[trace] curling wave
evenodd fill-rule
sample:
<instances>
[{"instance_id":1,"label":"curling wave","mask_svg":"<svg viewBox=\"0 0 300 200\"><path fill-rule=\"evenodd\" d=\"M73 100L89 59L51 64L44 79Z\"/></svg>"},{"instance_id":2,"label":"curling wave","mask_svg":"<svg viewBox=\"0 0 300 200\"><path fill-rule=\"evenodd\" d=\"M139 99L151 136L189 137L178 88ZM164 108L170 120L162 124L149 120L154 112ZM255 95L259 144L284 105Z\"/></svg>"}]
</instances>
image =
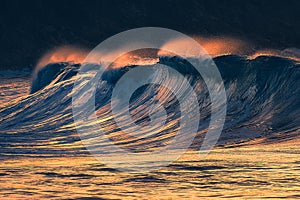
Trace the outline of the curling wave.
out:
<instances>
[{"instance_id":1,"label":"curling wave","mask_svg":"<svg viewBox=\"0 0 300 200\"><path fill-rule=\"evenodd\" d=\"M259 138L261 142L278 142L299 137L300 115L300 65L295 61L287 58L268 56L260 56L254 59L233 55L214 57L214 61L218 67L223 78L227 96L227 115L223 131L218 143L220 145L240 145ZM30 95L20 101L0 110L0 135L1 155L54 155L87 153L75 131L72 110L72 88L81 64L62 63L53 63L41 68L32 82ZM130 127L118 127L113 119L113 115L110 110L110 99L115 84L127 71L138 66L126 66L106 71L97 85L96 96L101 97L101 101L96 99L95 105L98 122L105 131L108 136L115 144L134 152L149 151L167 144L176 133L180 124L180 107L175 95L165 87L161 87L157 85L147 85L140 88L132 95L131 100L130 112L136 124L143 126L151 121L148 109L153 102L161 101L167 113L167 119L164 128L159 130L149 130L135 137L123 134L121 128L130 129ZM169 66L183 74L187 79L196 92L200 108L201 118L197 135L191 148L199 148L206 132L210 118L210 108L211 104L208 91L204 82L201 77L191 65L184 59L177 57L166 57L159 58L159 63ZM91 70L97 70L99 65L93 64ZM181 84L171 81L167 84ZM88 133L92 137L94 133Z\"/></svg>"}]
</instances>

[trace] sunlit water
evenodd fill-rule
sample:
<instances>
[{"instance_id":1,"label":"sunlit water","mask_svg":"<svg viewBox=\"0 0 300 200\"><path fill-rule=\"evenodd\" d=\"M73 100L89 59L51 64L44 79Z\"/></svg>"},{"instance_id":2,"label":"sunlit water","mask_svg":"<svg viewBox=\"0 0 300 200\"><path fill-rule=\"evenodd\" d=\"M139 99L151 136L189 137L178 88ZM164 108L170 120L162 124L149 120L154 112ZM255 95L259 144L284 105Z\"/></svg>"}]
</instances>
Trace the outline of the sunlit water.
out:
<instances>
[{"instance_id":1,"label":"sunlit water","mask_svg":"<svg viewBox=\"0 0 300 200\"><path fill-rule=\"evenodd\" d=\"M0 108L3 107L4 107L8 104L18 100L20 98L25 94L29 92L30 86L30 81L31 83L30 77L19 77L11 78L1 77L0 75Z\"/></svg>"},{"instance_id":2,"label":"sunlit water","mask_svg":"<svg viewBox=\"0 0 300 200\"><path fill-rule=\"evenodd\" d=\"M52 198L57 199L120 199L124 198L133 199L180 199L184 198L195 199L203 199L211 197L220 198L239 199L288 198L295 199L300 198L300 151L296 145L275 146L269 145L244 148L215 149L206 158L200 158L197 152L188 152L179 160L164 168L149 173L134 173L120 172L103 165L90 156L84 157L35 158L21 157L2 161L0 165L0 191L1 199L9 198L34 199Z\"/></svg>"},{"instance_id":3,"label":"sunlit water","mask_svg":"<svg viewBox=\"0 0 300 200\"><path fill-rule=\"evenodd\" d=\"M137 173L121 172L104 165L90 155L86 154L80 140L67 140L75 134L71 123L61 123L72 118L69 106L64 106L61 102L69 102L70 96L67 89L73 82L69 81L49 87L45 92L34 94L24 100L20 100L29 91L30 78L18 78L14 79L0 79L0 111L5 114L10 110L14 111L12 117L2 116L5 120L1 124L5 129L0 130L1 134L0 192L0 199L126 199L205 199L209 198L246 199L280 199L285 198L300 199L300 161L299 138L293 137L290 142L287 132L274 133L274 137L254 139L241 129L236 135L245 135L249 141L242 147L237 147L237 143L232 144L232 148L228 147L228 143L222 148L215 148L207 157L200 157L198 151L190 151L178 160L163 168L149 172ZM297 115L293 115L295 127L292 132L295 136L299 134ZM44 120L44 113L53 111L53 116ZM254 122L263 122L269 118L261 118L253 117ZM9 104L13 105L13 101L21 101L5 111L5 105ZM41 116L41 120L32 121L34 117L30 115ZM297 98L296 93L291 95L293 102ZM63 98L54 95L42 96L46 94L60 94ZM263 144L265 139L274 144ZM277 121L275 119L271 125L275 126ZM293 107L290 111L295 111L297 107ZM134 161L129 161L129 164L134 164ZM64 112L57 114L60 109ZM50 104L52 109L48 109ZM262 127L259 123L257 127Z\"/></svg>"}]
</instances>

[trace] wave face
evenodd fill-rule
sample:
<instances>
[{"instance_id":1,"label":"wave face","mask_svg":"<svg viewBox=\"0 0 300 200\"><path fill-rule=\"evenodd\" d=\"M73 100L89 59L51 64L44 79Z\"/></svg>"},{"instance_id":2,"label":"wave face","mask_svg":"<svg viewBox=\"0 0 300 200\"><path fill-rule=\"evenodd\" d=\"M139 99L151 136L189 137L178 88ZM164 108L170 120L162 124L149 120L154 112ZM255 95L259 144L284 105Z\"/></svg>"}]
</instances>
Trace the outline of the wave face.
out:
<instances>
[{"instance_id":1,"label":"wave face","mask_svg":"<svg viewBox=\"0 0 300 200\"><path fill-rule=\"evenodd\" d=\"M296 138L300 136L299 130L300 122L300 66L296 61L279 57L261 56L251 60L241 56L229 55L214 58L224 81L227 97L227 115L223 131L218 143L220 145L231 145L246 144L250 141L255 140L263 142L277 142ZM23 99L4 108L0 109L0 135L1 155L40 155L51 156L66 154L76 154L87 153L76 133L72 112L72 90L80 64L60 63L54 63L46 66L39 71L32 82L31 93ZM177 99L171 91L157 85L147 85L138 89L132 96L130 111L137 125L149 124L151 120L147 114L152 103L156 101L161 101L167 113L167 118L165 126L161 131L151 130L138 137L123 135L120 129L126 127L117 127L113 120L113 116L110 110L110 99L115 84L127 71L138 66L127 66L107 71L102 75L102 79L98 84L95 97L100 97L101 101L96 99L95 105L98 121L112 141L123 148L136 152L152 150L166 144L176 133L180 124L179 119L181 114ZM199 148L202 142L209 123L211 103L207 89L201 77L187 61L177 57L161 57L159 63L167 65L178 71L186 77L196 92L200 108L201 118L198 133L191 148ZM170 80L169 86L176 84Z\"/></svg>"}]
</instances>

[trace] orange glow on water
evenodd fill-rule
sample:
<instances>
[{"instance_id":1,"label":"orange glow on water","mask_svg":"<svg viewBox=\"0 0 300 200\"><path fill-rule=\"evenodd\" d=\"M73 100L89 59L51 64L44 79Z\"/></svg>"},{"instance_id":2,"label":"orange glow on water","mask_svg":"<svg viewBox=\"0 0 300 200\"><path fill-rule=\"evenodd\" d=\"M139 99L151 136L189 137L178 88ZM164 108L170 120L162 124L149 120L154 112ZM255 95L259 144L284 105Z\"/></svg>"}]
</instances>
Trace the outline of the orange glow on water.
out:
<instances>
[{"instance_id":1,"label":"orange glow on water","mask_svg":"<svg viewBox=\"0 0 300 200\"><path fill-rule=\"evenodd\" d=\"M227 37L228 38L224 37L225 38L195 38L196 41L200 43L209 54L213 56L228 54L240 54L246 52L244 51L249 51L245 48L248 48L246 42L240 40Z\"/></svg>"},{"instance_id":2,"label":"orange glow on water","mask_svg":"<svg viewBox=\"0 0 300 200\"><path fill-rule=\"evenodd\" d=\"M248 56L249 59L254 59L260 56L280 56L281 52L279 50L269 49L265 49L263 50L259 50L252 54L253 55Z\"/></svg>"},{"instance_id":3,"label":"orange glow on water","mask_svg":"<svg viewBox=\"0 0 300 200\"><path fill-rule=\"evenodd\" d=\"M110 67L112 68L116 68L124 66L133 65L142 65L153 64L157 62L158 60L157 56L166 56L170 55L173 56L174 54L168 52L163 50L146 49L134 51L122 54L121 49L107 55L108 54L104 52L98 52L95 57L89 58L89 62L91 61L96 63L105 62L114 62ZM200 51L202 55L208 54L213 57L215 56L229 54L243 54L249 52L250 45L243 41L229 37L202 37L196 36L192 38L201 45L205 51L201 50ZM70 45L65 45L51 50L41 57L36 66L36 70L50 63L57 62L65 62L82 63L86 58L89 53L90 52L86 49ZM193 57L197 57L200 55L195 55L200 49L195 49L189 45L187 39L179 38L166 42L160 49L183 49L184 54L186 54L182 56ZM110 60L116 53L121 55L114 61Z\"/></svg>"},{"instance_id":4,"label":"orange glow on water","mask_svg":"<svg viewBox=\"0 0 300 200\"><path fill-rule=\"evenodd\" d=\"M121 55L114 61L110 59L112 56L107 55L103 52L99 52L93 57L88 59L88 62L100 63L103 62L112 62L109 68L117 68L130 65L140 65L153 64L159 61L156 57L157 50L151 49L142 49L122 54L117 49L115 53L120 53ZM48 52L44 55L39 60L36 66L36 70L50 63L59 62L65 62L80 63L84 62L89 52L88 50L72 46L62 46Z\"/></svg>"},{"instance_id":5,"label":"orange glow on water","mask_svg":"<svg viewBox=\"0 0 300 200\"><path fill-rule=\"evenodd\" d=\"M250 45L246 42L241 40L228 37L213 37L209 38L201 37L196 36L192 38L199 43L203 48L206 52L203 52L203 54L209 54L210 56L214 56L230 54L243 54L249 52L251 49ZM168 42L164 45L163 44L162 49L173 49L177 47L185 48L185 56L187 57L191 57L200 56L194 54L199 50L193 49L188 47L189 42L187 39L181 38L177 38L179 39L172 40ZM157 54L160 56L164 56L173 55L163 50L162 50Z\"/></svg>"},{"instance_id":6,"label":"orange glow on water","mask_svg":"<svg viewBox=\"0 0 300 200\"><path fill-rule=\"evenodd\" d=\"M289 58L296 60L300 60L298 56L290 55L285 55L282 51L278 50L270 49L254 50L253 45L246 41L230 37L206 37L194 36L193 39L200 44L202 48L199 50L189 44L191 44L189 40L185 38L179 38L168 41L158 50L156 49L141 49L130 52L124 53L122 49L118 49L110 53L100 52L94 53L94 55L89 57L88 62L100 63L109 62L113 63L108 68L117 68L132 65L148 65L158 63L158 56L175 56L175 54L167 50L178 50L184 54L178 55L184 57L193 57L206 56L208 55L214 57L222 55L228 55L232 54L239 55L246 55L250 59L255 59L256 57L264 55L269 56L277 56ZM90 52L86 49L69 45L65 45L49 51L40 58L36 66L36 70L50 63L59 62L64 62L81 63L85 61L86 57ZM118 55L120 56L115 60L111 60Z\"/></svg>"},{"instance_id":7,"label":"orange glow on water","mask_svg":"<svg viewBox=\"0 0 300 200\"><path fill-rule=\"evenodd\" d=\"M110 68L117 68L130 65L147 65L154 64L158 62L157 54L157 50L155 49L140 49L142 50L138 50L126 53L122 55L115 60L113 62Z\"/></svg>"},{"instance_id":8,"label":"orange glow on water","mask_svg":"<svg viewBox=\"0 0 300 200\"><path fill-rule=\"evenodd\" d=\"M285 58L291 59L296 61L300 61L299 55L297 55L297 53L287 51L290 49L282 50L284 51L273 49L261 49L263 50L259 50L252 54L248 56L248 59L255 59L260 56L273 56Z\"/></svg>"},{"instance_id":9,"label":"orange glow on water","mask_svg":"<svg viewBox=\"0 0 300 200\"><path fill-rule=\"evenodd\" d=\"M46 65L47 64L57 62L68 62L81 63L85 58L88 53L88 51L84 49L73 46L62 46L60 47L59 47L46 53L38 62L37 66L35 67L39 68Z\"/></svg>"}]
</instances>

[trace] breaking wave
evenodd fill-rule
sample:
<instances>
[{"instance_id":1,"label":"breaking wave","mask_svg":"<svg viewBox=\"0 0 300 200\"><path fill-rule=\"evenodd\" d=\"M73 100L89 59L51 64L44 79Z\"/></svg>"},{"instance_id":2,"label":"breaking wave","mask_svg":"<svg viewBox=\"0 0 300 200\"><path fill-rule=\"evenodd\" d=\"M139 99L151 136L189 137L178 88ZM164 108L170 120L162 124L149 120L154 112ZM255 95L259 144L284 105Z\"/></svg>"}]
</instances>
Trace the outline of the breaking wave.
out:
<instances>
[{"instance_id":1,"label":"breaking wave","mask_svg":"<svg viewBox=\"0 0 300 200\"><path fill-rule=\"evenodd\" d=\"M227 113L225 125L218 143L220 145L240 145L257 140L261 142L278 142L299 137L300 115L300 66L297 61L285 58L272 56L259 56L254 59L248 59L242 56L228 55L214 58L214 61L218 67L223 78L227 96ZM4 108L0 109L0 135L1 155L46 155L78 154L87 152L82 145L79 137L76 132L72 112L72 90L80 64L63 62L49 64L39 70L32 82L31 94L17 102ZM140 88L132 95L130 112L136 124L143 125L150 123L151 119L148 115L150 105L155 101L161 101L167 113L167 118L164 128L160 130L153 129L138 137L133 137L123 134L113 121L113 116L110 110L110 98L115 84L129 69L141 66L134 65L121 67L116 69L111 69L103 74L98 84L95 97L101 96L101 101L96 99L95 105L98 121L108 136L115 144L134 152L153 150L167 143L176 133L180 124L179 120L181 113L176 96L166 88L156 85L146 85ZM200 108L201 118L197 135L191 147L199 149L209 124L211 103L208 91L204 82L201 77L186 60L178 57L165 56L159 58L159 63L170 66L185 76L196 92ZM95 70L101 66L94 64Z\"/></svg>"}]
</instances>

